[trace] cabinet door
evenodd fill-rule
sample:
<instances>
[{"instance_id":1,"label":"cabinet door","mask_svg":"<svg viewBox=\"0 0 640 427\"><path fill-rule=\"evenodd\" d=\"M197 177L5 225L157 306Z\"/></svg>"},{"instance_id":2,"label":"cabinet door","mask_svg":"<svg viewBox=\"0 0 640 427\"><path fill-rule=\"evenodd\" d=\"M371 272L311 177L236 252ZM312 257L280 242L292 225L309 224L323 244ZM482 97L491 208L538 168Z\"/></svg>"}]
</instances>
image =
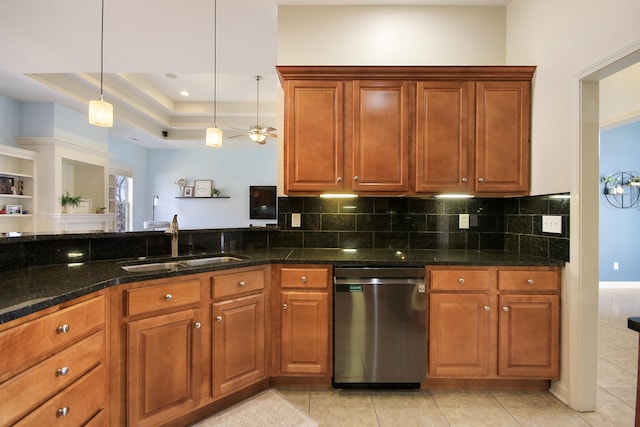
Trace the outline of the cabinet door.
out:
<instances>
[{"instance_id":1,"label":"cabinet door","mask_svg":"<svg viewBox=\"0 0 640 427\"><path fill-rule=\"evenodd\" d=\"M480 193L495 193L528 194L530 177L530 145L529 141L530 127L530 82L519 81L509 82L487 82L476 82L476 167L475 192Z\"/></svg>"},{"instance_id":2,"label":"cabinet door","mask_svg":"<svg viewBox=\"0 0 640 427\"><path fill-rule=\"evenodd\" d=\"M438 193L443 192L471 192L473 188L473 127L475 123L473 119L475 94L473 82L439 82L418 82L416 97L416 137L415 188L416 192Z\"/></svg>"},{"instance_id":3,"label":"cabinet door","mask_svg":"<svg viewBox=\"0 0 640 427\"><path fill-rule=\"evenodd\" d=\"M231 392L265 377L265 322L264 293L226 300L215 303L213 312L214 338L213 359L214 391L217 395Z\"/></svg>"},{"instance_id":4,"label":"cabinet door","mask_svg":"<svg viewBox=\"0 0 640 427\"><path fill-rule=\"evenodd\" d=\"M465 294L431 293L430 298L430 325L429 374L437 376L464 377L488 376L488 361L490 320L489 309L489 294Z\"/></svg>"},{"instance_id":5,"label":"cabinet door","mask_svg":"<svg viewBox=\"0 0 640 427\"><path fill-rule=\"evenodd\" d=\"M352 158L351 176L344 179L351 179L354 192L409 192L409 125L411 115L409 101L409 83L405 81L354 81L353 88Z\"/></svg>"},{"instance_id":6,"label":"cabinet door","mask_svg":"<svg viewBox=\"0 0 640 427\"><path fill-rule=\"evenodd\" d=\"M284 136L285 192L309 192L338 191L343 188L344 100L344 92L343 83L339 81L298 81L292 80L285 83L285 132Z\"/></svg>"},{"instance_id":7,"label":"cabinet door","mask_svg":"<svg viewBox=\"0 0 640 427\"><path fill-rule=\"evenodd\" d=\"M281 308L282 312L280 357L281 361L281 372L286 373L319 374L329 375L329 325L328 292L302 292L284 291L281 296Z\"/></svg>"},{"instance_id":8,"label":"cabinet door","mask_svg":"<svg viewBox=\"0 0 640 427\"><path fill-rule=\"evenodd\" d=\"M559 379L559 295L537 295L533 296L511 295L502 295L499 300L500 304L499 331L499 357L498 374L502 376L509 376L550 379Z\"/></svg>"},{"instance_id":9,"label":"cabinet door","mask_svg":"<svg viewBox=\"0 0 640 427\"><path fill-rule=\"evenodd\" d=\"M200 358L198 352L200 338L196 323L200 313L196 308L129 322L127 326L127 393L127 419L128 426L155 426L164 421L187 412L198 403L198 382L195 377L199 369Z\"/></svg>"}]
</instances>

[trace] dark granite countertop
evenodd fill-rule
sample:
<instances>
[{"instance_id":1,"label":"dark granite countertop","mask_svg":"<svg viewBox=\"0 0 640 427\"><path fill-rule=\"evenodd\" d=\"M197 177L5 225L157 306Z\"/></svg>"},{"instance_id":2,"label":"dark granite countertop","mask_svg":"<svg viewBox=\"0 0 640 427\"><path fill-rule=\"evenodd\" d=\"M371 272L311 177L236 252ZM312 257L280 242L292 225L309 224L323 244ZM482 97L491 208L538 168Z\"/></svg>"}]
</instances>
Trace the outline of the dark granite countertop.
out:
<instances>
[{"instance_id":1,"label":"dark granite countertop","mask_svg":"<svg viewBox=\"0 0 640 427\"><path fill-rule=\"evenodd\" d=\"M105 261L35 267L19 270L2 272L2 279L0 283L0 324L111 286L125 283L257 265L269 263L328 263L340 265L423 266L427 264L458 265L547 266L563 266L564 262L500 251L434 250L399 250L363 249L355 251L335 249L269 249L270 250L234 251L234 253L248 258L219 265L201 267L177 271L165 271L150 273L129 273L121 268L124 261Z\"/></svg>"},{"instance_id":2,"label":"dark granite countertop","mask_svg":"<svg viewBox=\"0 0 640 427\"><path fill-rule=\"evenodd\" d=\"M640 332L640 317L629 317L628 320L628 328L637 332Z\"/></svg>"}]
</instances>

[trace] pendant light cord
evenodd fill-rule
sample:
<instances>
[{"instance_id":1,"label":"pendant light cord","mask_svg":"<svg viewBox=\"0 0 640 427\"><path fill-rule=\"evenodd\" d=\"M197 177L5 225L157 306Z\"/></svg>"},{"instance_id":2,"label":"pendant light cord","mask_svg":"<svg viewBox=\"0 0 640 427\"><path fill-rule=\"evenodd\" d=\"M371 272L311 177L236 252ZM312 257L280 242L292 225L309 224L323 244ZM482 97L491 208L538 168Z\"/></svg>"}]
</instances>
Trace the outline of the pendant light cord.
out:
<instances>
[{"instance_id":1,"label":"pendant light cord","mask_svg":"<svg viewBox=\"0 0 640 427\"><path fill-rule=\"evenodd\" d=\"M256 126L259 126L259 87L262 76L258 75L256 75L257 86L256 93L257 91L256 100Z\"/></svg>"},{"instance_id":2,"label":"pendant light cord","mask_svg":"<svg viewBox=\"0 0 640 427\"><path fill-rule=\"evenodd\" d=\"M217 128L217 0L214 0L214 53L214 76L213 99L213 113L214 128Z\"/></svg>"},{"instance_id":3,"label":"pendant light cord","mask_svg":"<svg viewBox=\"0 0 640 427\"><path fill-rule=\"evenodd\" d=\"M101 102L103 99L103 68L104 46L104 0L102 0L101 19L101 36L100 59L100 92Z\"/></svg>"}]
</instances>

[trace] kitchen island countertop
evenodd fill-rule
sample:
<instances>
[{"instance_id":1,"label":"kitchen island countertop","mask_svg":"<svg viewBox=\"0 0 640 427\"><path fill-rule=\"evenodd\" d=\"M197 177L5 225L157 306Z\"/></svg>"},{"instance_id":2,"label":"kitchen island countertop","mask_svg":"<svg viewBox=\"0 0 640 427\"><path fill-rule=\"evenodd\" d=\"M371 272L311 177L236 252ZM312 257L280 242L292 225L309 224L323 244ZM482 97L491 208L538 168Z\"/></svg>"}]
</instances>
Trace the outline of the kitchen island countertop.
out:
<instances>
[{"instance_id":1,"label":"kitchen island countertop","mask_svg":"<svg viewBox=\"0 0 640 427\"><path fill-rule=\"evenodd\" d=\"M228 263L182 270L139 273L129 273L121 268L123 264L136 262L141 260L117 260L42 266L2 272L0 283L0 324L88 294L114 285L140 281L274 263L324 263L345 265L392 266L403 266L412 267L430 265L537 266L563 266L565 262L509 252L492 250L398 250L376 249L344 250L340 249L267 249L263 250L241 250L232 252L246 258ZM189 258L209 256L213 254L200 254L181 258ZM147 261L158 261L166 258L147 259Z\"/></svg>"}]
</instances>

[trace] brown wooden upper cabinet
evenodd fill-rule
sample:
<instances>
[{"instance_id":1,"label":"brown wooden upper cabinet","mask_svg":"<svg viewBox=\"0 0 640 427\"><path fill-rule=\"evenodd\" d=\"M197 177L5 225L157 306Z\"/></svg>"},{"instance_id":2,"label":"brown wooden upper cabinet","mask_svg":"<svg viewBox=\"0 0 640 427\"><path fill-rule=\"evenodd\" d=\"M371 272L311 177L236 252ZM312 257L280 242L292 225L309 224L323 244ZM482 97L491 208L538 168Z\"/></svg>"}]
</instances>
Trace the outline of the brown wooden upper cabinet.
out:
<instances>
[{"instance_id":1,"label":"brown wooden upper cabinet","mask_svg":"<svg viewBox=\"0 0 640 427\"><path fill-rule=\"evenodd\" d=\"M317 194L325 192L348 192L376 195L404 195L450 193L464 193L495 196L528 194L530 178L530 83L536 68L532 66L406 67L277 66L285 94L284 177L286 194Z\"/></svg>"}]
</instances>

